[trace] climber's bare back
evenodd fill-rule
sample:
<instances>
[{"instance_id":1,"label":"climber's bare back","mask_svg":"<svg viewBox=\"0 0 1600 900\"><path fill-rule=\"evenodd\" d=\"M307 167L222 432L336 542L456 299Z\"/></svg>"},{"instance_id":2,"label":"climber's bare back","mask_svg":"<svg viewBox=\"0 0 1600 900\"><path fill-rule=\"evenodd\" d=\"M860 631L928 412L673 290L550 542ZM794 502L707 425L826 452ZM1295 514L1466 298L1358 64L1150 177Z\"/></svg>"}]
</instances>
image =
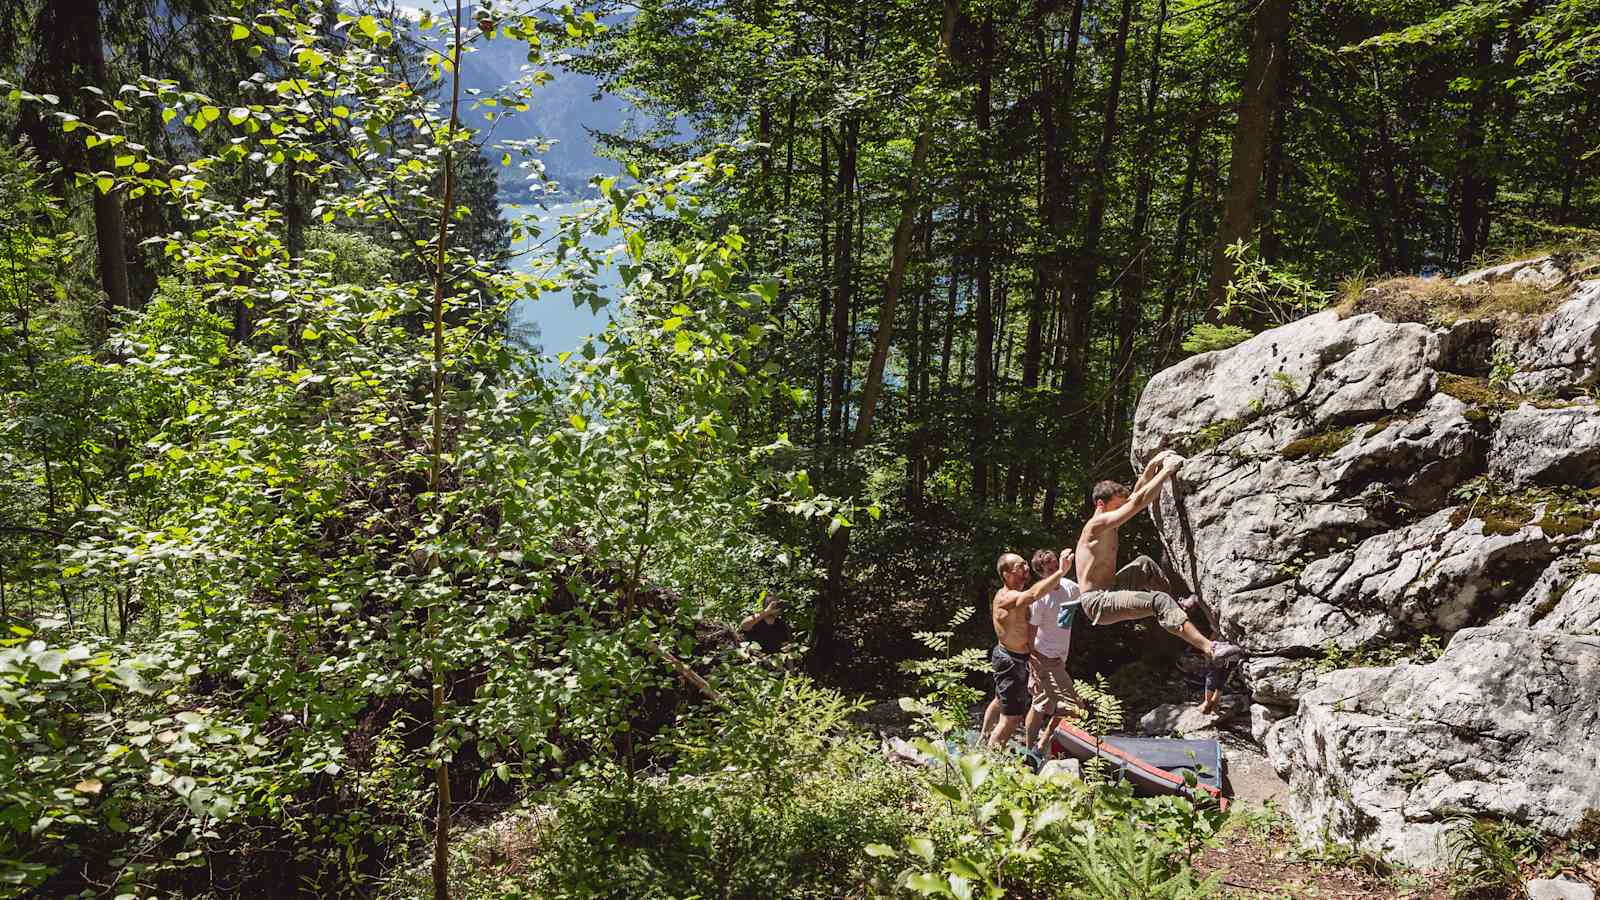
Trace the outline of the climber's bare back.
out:
<instances>
[{"instance_id":1,"label":"climber's bare back","mask_svg":"<svg viewBox=\"0 0 1600 900\"><path fill-rule=\"evenodd\" d=\"M1103 513L1096 513L1087 520L1081 532L1075 554L1077 579L1081 590L1085 593L1092 591L1110 589L1114 587L1116 564L1119 547L1118 528L1107 521L1110 517Z\"/></svg>"}]
</instances>

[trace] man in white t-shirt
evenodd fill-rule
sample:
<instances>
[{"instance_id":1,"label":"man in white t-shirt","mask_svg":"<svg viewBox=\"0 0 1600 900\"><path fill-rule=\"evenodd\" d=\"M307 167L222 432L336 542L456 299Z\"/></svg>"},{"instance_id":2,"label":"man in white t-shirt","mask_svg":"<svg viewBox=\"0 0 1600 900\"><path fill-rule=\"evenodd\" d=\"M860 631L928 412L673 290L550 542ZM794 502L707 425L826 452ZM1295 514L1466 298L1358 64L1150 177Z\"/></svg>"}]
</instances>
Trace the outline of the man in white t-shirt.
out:
<instances>
[{"instance_id":1,"label":"man in white t-shirt","mask_svg":"<svg viewBox=\"0 0 1600 900\"><path fill-rule=\"evenodd\" d=\"M1029 660L1030 686L1033 699L1025 723L1027 745L1037 750L1041 757L1048 755L1050 732L1044 728L1060 711L1063 703L1083 708L1067 666L1070 651L1073 621L1080 592L1076 582L1063 578L1055 589L1031 605L1029 621L1037 630ZM1040 549L1032 555L1031 567L1037 577L1048 576L1072 564L1073 554L1068 552L1063 560L1054 550Z\"/></svg>"}]
</instances>

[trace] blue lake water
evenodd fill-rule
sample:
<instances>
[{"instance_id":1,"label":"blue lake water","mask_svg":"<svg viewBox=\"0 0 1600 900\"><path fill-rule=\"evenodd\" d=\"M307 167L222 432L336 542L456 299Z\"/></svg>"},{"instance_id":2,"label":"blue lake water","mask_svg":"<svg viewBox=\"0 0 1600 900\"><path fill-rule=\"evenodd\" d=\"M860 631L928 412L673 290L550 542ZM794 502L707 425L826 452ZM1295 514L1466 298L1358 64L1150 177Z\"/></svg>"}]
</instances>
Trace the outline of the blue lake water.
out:
<instances>
[{"instance_id":1,"label":"blue lake water","mask_svg":"<svg viewBox=\"0 0 1600 900\"><path fill-rule=\"evenodd\" d=\"M570 290L544 292L537 301L520 301L511 308L512 329L535 326L539 334L534 340L549 356L576 349L586 336L602 334L609 319L609 306L595 313L586 302L574 307ZM552 206L536 215L542 232L541 237L520 242L515 248L519 252L528 250L528 244L547 240L558 228L561 217L579 212L587 200ZM622 291L620 275L615 266L608 266L597 273L595 280L602 294L614 304ZM614 232L608 235L592 235L584 239L584 247L600 252L620 241L620 234ZM554 246L552 241L541 251L518 257L517 266L525 271L533 271ZM509 218L527 214L535 208L525 206L518 208L502 207L502 217Z\"/></svg>"}]
</instances>

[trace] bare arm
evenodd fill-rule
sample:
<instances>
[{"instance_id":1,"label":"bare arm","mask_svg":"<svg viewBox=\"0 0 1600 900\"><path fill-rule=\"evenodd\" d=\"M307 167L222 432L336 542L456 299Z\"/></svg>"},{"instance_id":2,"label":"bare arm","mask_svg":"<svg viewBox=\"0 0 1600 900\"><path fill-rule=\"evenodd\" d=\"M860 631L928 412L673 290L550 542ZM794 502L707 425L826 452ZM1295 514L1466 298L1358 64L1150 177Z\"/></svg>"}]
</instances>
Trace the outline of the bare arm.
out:
<instances>
[{"instance_id":1,"label":"bare arm","mask_svg":"<svg viewBox=\"0 0 1600 900\"><path fill-rule=\"evenodd\" d=\"M1115 510L1104 514L1100 527L1119 528L1149 506L1156 498L1163 483L1174 474L1185 458L1173 453L1164 453L1152 460L1151 467L1159 466L1153 477L1141 478L1141 484L1130 495L1128 500ZM1148 466L1145 474L1149 474Z\"/></svg>"},{"instance_id":2,"label":"bare arm","mask_svg":"<svg viewBox=\"0 0 1600 900\"><path fill-rule=\"evenodd\" d=\"M1054 573L1041 579L1026 590L1010 592L1005 599L997 601L998 606L1005 609L1025 608L1055 589L1065 575L1073 557L1073 550L1063 550L1060 559L1060 564Z\"/></svg>"}]
</instances>

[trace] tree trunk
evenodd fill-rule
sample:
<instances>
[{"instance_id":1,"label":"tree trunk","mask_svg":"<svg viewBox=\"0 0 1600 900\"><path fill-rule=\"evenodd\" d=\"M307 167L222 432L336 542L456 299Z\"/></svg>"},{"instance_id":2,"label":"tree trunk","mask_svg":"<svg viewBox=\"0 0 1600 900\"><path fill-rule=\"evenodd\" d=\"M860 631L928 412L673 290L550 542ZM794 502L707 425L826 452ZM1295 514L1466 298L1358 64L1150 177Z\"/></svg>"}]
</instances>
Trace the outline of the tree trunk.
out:
<instances>
[{"instance_id":1,"label":"tree trunk","mask_svg":"<svg viewBox=\"0 0 1600 900\"><path fill-rule=\"evenodd\" d=\"M431 429L429 479L429 494L438 497L442 486L444 374L444 297L454 182L452 144L446 143L443 156L443 194L438 227L435 270L433 274ZM448 759L442 753L435 762L436 802L432 873L435 900L449 900L448 874L451 791ZM431 662L434 741L443 742L446 730L446 698L450 677L442 654L434 650ZM453 139L459 127L462 0L455 0L452 91L448 137ZM432 644L439 643L439 604L435 602L429 605L428 627ZM442 566L437 551L430 554L428 579Z\"/></svg>"},{"instance_id":2,"label":"tree trunk","mask_svg":"<svg viewBox=\"0 0 1600 900\"><path fill-rule=\"evenodd\" d=\"M1459 137L1461 152L1457 162L1458 209L1456 261L1458 268L1466 268L1483 247L1478 243L1485 217L1484 209L1488 183L1486 173L1484 122L1490 102L1492 82L1493 40L1490 36L1477 40L1474 52L1474 71L1481 82L1474 93L1467 118Z\"/></svg>"},{"instance_id":3,"label":"tree trunk","mask_svg":"<svg viewBox=\"0 0 1600 900\"><path fill-rule=\"evenodd\" d=\"M834 261L834 293L830 304L832 321L832 365L828 433L828 442L836 444L842 442L844 415L847 356L849 348L849 327L853 304L852 289L855 230L852 226L859 127L858 120L850 119L845 122L841 131L839 171L836 187L838 206Z\"/></svg>"},{"instance_id":4,"label":"tree trunk","mask_svg":"<svg viewBox=\"0 0 1600 900\"><path fill-rule=\"evenodd\" d=\"M852 451L861 451L870 440L876 403L881 390L894 323L894 314L902 288L911 244L911 235L920 198L922 172L931 141L932 122L931 113L925 115L919 129L891 253L891 261L871 357L850 447ZM812 654L819 661L831 660L836 653L833 615L844 600L844 566L848 551L849 529L841 527L834 530L828 541L826 554L827 596L819 602ZM956 0L946 0L941 31L941 49L946 56L952 40L957 7Z\"/></svg>"},{"instance_id":5,"label":"tree trunk","mask_svg":"<svg viewBox=\"0 0 1600 900\"><path fill-rule=\"evenodd\" d=\"M1571 214L1572 198L1575 188L1580 181L1579 169L1585 164L1580 158L1582 153L1581 137L1584 132L1584 126L1593 121L1596 100L1592 95L1587 101L1581 118L1575 118L1566 140L1560 205L1557 217L1557 224L1564 225L1571 224Z\"/></svg>"},{"instance_id":6,"label":"tree trunk","mask_svg":"<svg viewBox=\"0 0 1600 900\"><path fill-rule=\"evenodd\" d=\"M820 222L819 251L819 278L818 317L816 337L817 355L814 396L813 447L820 452L825 445L825 419L826 377L829 342L828 335L830 318L831 276L829 194L828 189L829 167L829 150L832 140L831 131L824 124L819 137L819 201L818 205ZM825 36L823 49L826 55L827 41Z\"/></svg>"},{"instance_id":7,"label":"tree trunk","mask_svg":"<svg viewBox=\"0 0 1600 900\"><path fill-rule=\"evenodd\" d=\"M1064 394L1077 403L1084 403L1083 361L1087 355L1094 298L1100 271L1100 244L1110 189L1113 150L1118 130L1118 110L1126 57L1127 41L1135 0L1122 0L1118 27L1113 42L1113 57L1103 116L1101 135L1091 174L1084 236L1074 280L1069 339L1071 358L1077 360L1076 367L1069 361L1069 374L1076 369L1077 383L1069 384ZM1069 419L1081 419L1080 414Z\"/></svg>"},{"instance_id":8,"label":"tree trunk","mask_svg":"<svg viewBox=\"0 0 1600 900\"><path fill-rule=\"evenodd\" d=\"M1177 295L1186 280L1190 228L1200 156L1202 126L1197 118L1190 123L1184 180L1180 192L1178 217L1174 231L1170 274L1162 307L1158 332L1160 343L1153 367L1159 370L1174 356L1180 342L1183 316L1178 308Z\"/></svg>"},{"instance_id":9,"label":"tree trunk","mask_svg":"<svg viewBox=\"0 0 1600 900\"><path fill-rule=\"evenodd\" d=\"M1222 302L1225 287L1233 278L1232 264L1223 251L1234 242L1250 240L1256 221L1257 193L1263 171L1268 133L1279 94L1278 83L1286 50L1292 0L1262 0L1254 16L1254 35L1249 55L1231 153L1228 188L1222 218L1213 252L1213 263L1207 294L1213 305Z\"/></svg>"},{"instance_id":10,"label":"tree trunk","mask_svg":"<svg viewBox=\"0 0 1600 900\"><path fill-rule=\"evenodd\" d=\"M955 248L957 244L957 236L962 232L964 225L964 215L958 208L951 243L950 269L947 282L947 300L939 379L939 392L942 397L949 385L950 364L952 356L952 345L957 315L960 275L961 254Z\"/></svg>"},{"instance_id":11,"label":"tree trunk","mask_svg":"<svg viewBox=\"0 0 1600 900\"><path fill-rule=\"evenodd\" d=\"M978 79L974 115L978 133L981 181L976 187L978 198L976 210L976 335L973 425L971 451L973 500L981 510L988 501L989 471L993 424L991 389L995 331L992 286L991 204L988 199L990 174L987 162L991 153L991 65L994 53L994 31L992 17L985 15L979 32L980 56L977 68Z\"/></svg>"},{"instance_id":12,"label":"tree trunk","mask_svg":"<svg viewBox=\"0 0 1600 900\"><path fill-rule=\"evenodd\" d=\"M1281 236L1276 226L1277 210L1281 187L1284 147L1284 135L1290 85L1293 75L1286 41L1283 59L1278 80L1278 98L1274 105L1270 146L1264 170L1263 203L1260 246L1262 259L1269 263L1276 263L1282 254Z\"/></svg>"},{"instance_id":13,"label":"tree trunk","mask_svg":"<svg viewBox=\"0 0 1600 900\"><path fill-rule=\"evenodd\" d=\"M103 97L114 96L116 91L110 90L98 0L68 0L48 5L57 8L61 27L67 31L60 43L66 53L76 56L65 61L69 78L80 77L88 82L68 85L76 91L91 85L104 91L103 96L82 92L81 118L87 122L98 122L97 113L109 106ZM104 338L115 310L131 308L128 268L124 234L125 226L120 193L92 187L97 260L101 283L106 295L106 304L98 316L99 337ZM103 143L88 153L92 170L111 172L114 168L112 143Z\"/></svg>"}]
</instances>

